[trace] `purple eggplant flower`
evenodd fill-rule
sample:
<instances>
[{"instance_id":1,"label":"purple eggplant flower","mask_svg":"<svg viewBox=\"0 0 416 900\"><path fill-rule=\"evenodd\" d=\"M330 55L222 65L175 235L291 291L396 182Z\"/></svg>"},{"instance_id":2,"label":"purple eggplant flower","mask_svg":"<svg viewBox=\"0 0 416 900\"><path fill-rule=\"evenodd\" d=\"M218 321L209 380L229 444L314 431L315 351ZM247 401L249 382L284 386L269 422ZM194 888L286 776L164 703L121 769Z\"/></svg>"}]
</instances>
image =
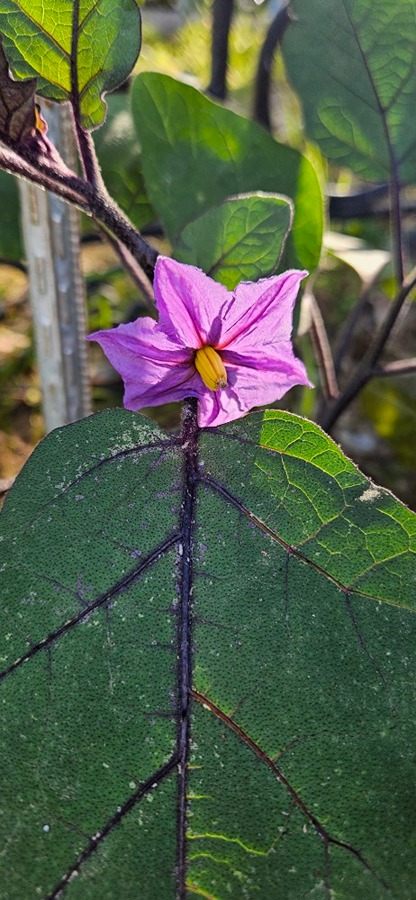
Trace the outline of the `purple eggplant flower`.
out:
<instances>
[{"instance_id":1,"label":"purple eggplant flower","mask_svg":"<svg viewBox=\"0 0 416 900\"><path fill-rule=\"evenodd\" d=\"M133 410L192 397L198 398L198 425L215 426L241 417L254 407L271 403L279 399L295 384L310 385L304 365L294 354L291 341L292 315L300 282L308 272L293 270L252 283L242 281L232 293L197 268L166 257L159 257L156 264L154 283L155 300L159 316L157 322L147 317L107 330L96 332L88 337L99 343L113 366L123 378L125 387L124 407Z\"/></svg>"}]
</instances>

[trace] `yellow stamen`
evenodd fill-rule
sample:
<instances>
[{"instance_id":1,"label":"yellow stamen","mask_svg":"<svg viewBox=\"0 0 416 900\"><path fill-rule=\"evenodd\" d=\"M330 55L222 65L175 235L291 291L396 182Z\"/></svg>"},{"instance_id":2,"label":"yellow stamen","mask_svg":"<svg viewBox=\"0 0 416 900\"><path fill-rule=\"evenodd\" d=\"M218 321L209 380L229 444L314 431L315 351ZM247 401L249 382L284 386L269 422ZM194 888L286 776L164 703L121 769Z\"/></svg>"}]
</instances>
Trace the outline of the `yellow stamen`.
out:
<instances>
[{"instance_id":1,"label":"yellow stamen","mask_svg":"<svg viewBox=\"0 0 416 900\"><path fill-rule=\"evenodd\" d=\"M206 345L195 352L194 364L204 383L209 390L216 391L220 388L226 387L227 383L227 374L220 355L213 347Z\"/></svg>"}]
</instances>

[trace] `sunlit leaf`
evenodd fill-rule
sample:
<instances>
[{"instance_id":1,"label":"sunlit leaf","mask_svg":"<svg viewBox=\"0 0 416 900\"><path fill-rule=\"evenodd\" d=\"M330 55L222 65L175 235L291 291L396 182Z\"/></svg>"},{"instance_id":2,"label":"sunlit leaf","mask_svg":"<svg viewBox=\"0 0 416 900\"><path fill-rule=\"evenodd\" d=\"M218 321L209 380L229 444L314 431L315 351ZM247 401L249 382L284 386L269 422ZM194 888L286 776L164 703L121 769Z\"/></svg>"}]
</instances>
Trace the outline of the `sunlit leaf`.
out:
<instances>
[{"instance_id":1,"label":"sunlit leaf","mask_svg":"<svg viewBox=\"0 0 416 900\"><path fill-rule=\"evenodd\" d=\"M291 1L293 21L283 40L283 54L289 76L302 101L307 131L328 158L339 164L350 166L359 176L377 181L387 181L392 176L401 183L414 181L416 161L416 121L414 113L414 100L416 91L415 41L416 0L295 0Z\"/></svg>"},{"instance_id":2,"label":"sunlit leaf","mask_svg":"<svg viewBox=\"0 0 416 900\"><path fill-rule=\"evenodd\" d=\"M102 96L119 85L129 76L139 54L141 35L139 8L135 0L56 0L47 4L42 0L0 0L0 32L4 37L4 46L14 77L18 79L38 78L38 93L53 100L71 100L76 114L85 129L97 127L104 120L106 108Z\"/></svg>"},{"instance_id":3,"label":"sunlit leaf","mask_svg":"<svg viewBox=\"0 0 416 900\"><path fill-rule=\"evenodd\" d=\"M247 194L232 198L203 214L184 228L174 249L174 255L180 261L199 266L209 275L222 283L231 291L241 281L253 281L272 274L277 268L293 218L293 204L286 198L268 194Z\"/></svg>"},{"instance_id":4,"label":"sunlit leaf","mask_svg":"<svg viewBox=\"0 0 416 900\"><path fill-rule=\"evenodd\" d=\"M234 194L262 191L287 195L294 201L295 215L284 258L284 265L300 265L312 270L317 264L321 248L323 213L321 190L315 170L307 158L295 150L277 143L259 126L216 104L196 90L169 77L153 73L142 73L134 82L132 92L133 117L143 151L143 171L150 200L160 216L170 239L174 242L183 228L200 214Z\"/></svg>"},{"instance_id":5,"label":"sunlit leaf","mask_svg":"<svg viewBox=\"0 0 416 900\"><path fill-rule=\"evenodd\" d=\"M317 426L284 412L255 413L237 423L196 433L188 415L181 436L169 436L137 414L113 410L52 433L37 449L12 490L2 515L0 659L2 663L0 737L2 767L0 872L3 892L10 898L58 897L62 889L71 900L171 900L199 896L227 900L339 896L351 900L410 900L416 871L413 836L416 720L415 516L389 493L368 481Z\"/></svg>"}]
</instances>

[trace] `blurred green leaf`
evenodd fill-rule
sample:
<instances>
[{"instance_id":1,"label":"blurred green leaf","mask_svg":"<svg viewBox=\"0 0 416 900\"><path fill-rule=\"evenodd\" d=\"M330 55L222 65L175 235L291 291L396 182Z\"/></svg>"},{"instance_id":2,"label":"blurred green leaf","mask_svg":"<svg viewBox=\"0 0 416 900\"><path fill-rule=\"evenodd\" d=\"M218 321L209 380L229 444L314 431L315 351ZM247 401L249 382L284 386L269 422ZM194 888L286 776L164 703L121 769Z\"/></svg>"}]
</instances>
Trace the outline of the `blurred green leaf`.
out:
<instances>
[{"instance_id":1,"label":"blurred green leaf","mask_svg":"<svg viewBox=\"0 0 416 900\"><path fill-rule=\"evenodd\" d=\"M5 260L12 262L21 260L23 255L22 241L20 230L20 204L19 193L16 178L12 175L0 169L0 189L1 205L0 228L0 257Z\"/></svg>"},{"instance_id":2,"label":"blurred green leaf","mask_svg":"<svg viewBox=\"0 0 416 900\"><path fill-rule=\"evenodd\" d=\"M416 721L415 516L389 493L368 481L317 426L288 413L270 410L196 435L201 467L191 466L185 429L180 438L169 436L137 414L115 409L54 432L36 450L11 491L2 514L0 638L2 716L0 720L2 783L0 810L2 888L8 898L58 897L62 891L75 900L174 900L178 897L258 898L342 897L346 900L410 900L416 875L413 833ZM176 864L184 848L187 880Z\"/></svg>"},{"instance_id":3,"label":"blurred green leaf","mask_svg":"<svg viewBox=\"0 0 416 900\"><path fill-rule=\"evenodd\" d=\"M261 191L288 195L295 204L295 216L284 259L284 265L300 265L312 270L317 264L321 248L323 213L322 197L317 175L308 159L295 150L277 143L257 125L216 104L191 87L166 76L153 73L143 73L135 79L132 91L133 117L142 148L143 172L149 197L162 220L171 241L175 242L185 225L202 213L231 196L242 193Z\"/></svg>"},{"instance_id":4,"label":"blurred green leaf","mask_svg":"<svg viewBox=\"0 0 416 900\"><path fill-rule=\"evenodd\" d=\"M155 214L147 197L141 170L140 149L133 124L128 93L115 93L107 97L108 114L103 127L94 133L94 140L105 183L110 193L128 216L136 227L140 229L155 219Z\"/></svg>"},{"instance_id":5,"label":"blurred green leaf","mask_svg":"<svg viewBox=\"0 0 416 900\"><path fill-rule=\"evenodd\" d=\"M416 87L415 44L416 0L296 0L291 0L293 21L283 40L283 54L288 74L302 101L307 132L320 146L327 158L339 164L351 167L360 177L382 182L390 180L392 174L401 183L414 182L416 162L416 119L414 114Z\"/></svg>"},{"instance_id":6,"label":"blurred green leaf","mask_svg":"<svg viewBox=\"0 0 416 900\"><path fill-rule=\"evenodd\" d=\"M293 205L289 199L274 195L258 194L245 194L228 200L198 217L184 228L174 249L174 256L180 261L196 265L231 290L241 281L255 281L274 272L280 260L293 218Z\"/></svg>"},{"instance_id":7,"label":"blurred green leaf","mask_svg":"<svg viewBox=\"0 0 416 900\"><path fill-rule=\"evenodd\" d=\"M87 130L99 126L105 117L106 107L102 97L104 93L117 87L129 76L139 54L141 37L140 14L136 0L78 0L71 3L66 0L53 0L52 4L40 0L0 0L0 32L4 37L4 47L13 75L17 80L38 77L37 92L43 96L56 101L70 100L79 112L82 126ZM71 59L75 65L72 72Z\"/></svg>"}]
</instances>

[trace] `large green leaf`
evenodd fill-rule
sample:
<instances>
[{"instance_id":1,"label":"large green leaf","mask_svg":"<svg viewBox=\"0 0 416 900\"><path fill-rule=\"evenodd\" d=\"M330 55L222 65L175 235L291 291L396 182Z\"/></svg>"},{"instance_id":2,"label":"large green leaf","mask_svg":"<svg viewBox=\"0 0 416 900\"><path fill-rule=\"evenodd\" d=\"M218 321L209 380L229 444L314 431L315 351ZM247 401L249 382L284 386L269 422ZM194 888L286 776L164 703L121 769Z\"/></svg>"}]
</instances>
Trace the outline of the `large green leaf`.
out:
<instances>
[{"instance_id":1,"label":"large green leaf","mask_svg":"<svg viewBox=\"0 0 416 900\"><path fill-rule=\"evenodd\" d=\"M52 433L37 449L10 494L2 516L0 660L1 664L1 885L6 900L66 897L80 900L170 900L198 896L227 900L337 896L343 900L410 900L416 875L414 817L416 660L415 571L416 517L389 493L371 484L316 425L284 412L254 413L239 423L196 432L188 415L181 437L170 437L138 415L114 409Z\"/></svg>"},{"instance_id":2,"label":"large green leaf","mask_svg":"<svg viewBox=\"0 0 416 900\"><path fill-rule=\"evenodd\" d=\"M283 53L289 76L302 101L307 131L328 158L340 164L350 166L362 177L378 181L389 180L392 174L402 182L414 181L416 161L416 122L414 111L416 88L415 40L416 0L291 0L293 23L286 33L283 45Z\"/></svg>"},{"instance_id":3,"label":"large green leaf","mask_svg":"<svg viewBox=\"0 0 416 900\"><path fill-rule=\"evenodd\" d=\"M323 213L321 190L315 170L307 158L295 150L277 143L259 126L218 105L193 88L169 77L153 73L142 73L134 82L132 92L132 110L143 153L143 171L149 196L160 216L170 239L174 242L183 228L197 216L232 195L257 191L286 194L293 200L295 207L293 230L288 240L285 264L300 265L312 270L317 264L321 248Z\"/></svg>"},{"instance_id":4,"label":"large green leaf","mask_svg":"<svg viewBox=\"0 0 416 900\"><path fill-rule=\"evenodd\" d=\"M280 260L293 218L293 206L289 199L275 195L258 193L243 195L227 200L200 216L184 228L174 249L174 257L183 262L199 266L209 275L223 284L231 291L241 281L255 281L274 272Z\"/></svg>"},{"instance_id":5,"label":"large green leaf","mask_svg":"<svg viewBox=\"0 0 416 900\"><path fill-rule=\"evenodd\" d=\"M119 85L129 76L139 54L141 35L139 9L135 0L55 0L47 3L43 0L0 0L0 33L4 35L4 44L13 74L18 80L34 76L38 78L38 93L53 100L72 100L83 127L88 129L96 127L104 120L106 107L101 95Z\"/></svg>"}]
</instances>

